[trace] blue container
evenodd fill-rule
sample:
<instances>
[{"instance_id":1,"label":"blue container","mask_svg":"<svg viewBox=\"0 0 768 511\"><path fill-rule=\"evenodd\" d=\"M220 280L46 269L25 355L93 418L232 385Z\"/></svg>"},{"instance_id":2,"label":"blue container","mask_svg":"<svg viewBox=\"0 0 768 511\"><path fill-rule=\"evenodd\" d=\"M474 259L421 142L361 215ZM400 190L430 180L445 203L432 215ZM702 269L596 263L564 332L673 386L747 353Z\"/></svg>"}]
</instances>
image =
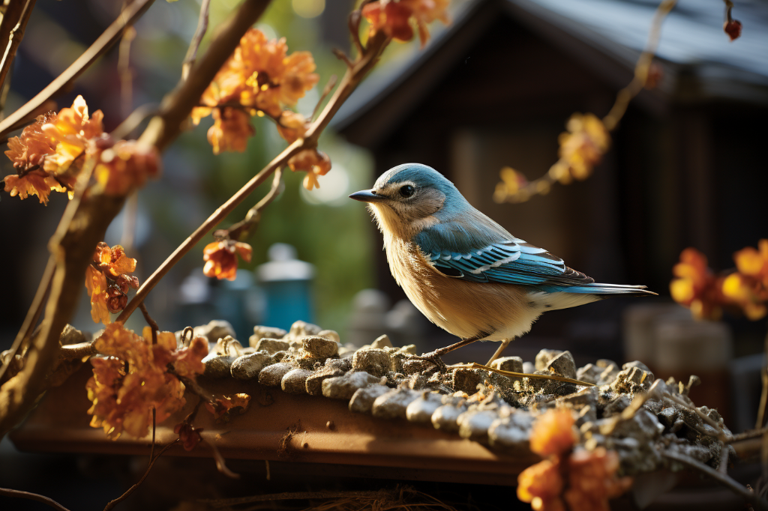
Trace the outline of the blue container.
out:
<instances>
[{"instance_id":1,"label":"blue container","mask_svg":"<svg viewBox=\"0 0 768 511\"><path fill-rule=\"evenodd\" d=\"M314 322L311 288L315 270L312 264L296 259L296 250L292 245L279 243L271 246L268 252L270 261L257 267L255 271L258 282L265 294L266 302L266 309L263 324L288 330L295 321L302 320L310 323Z\"/></svg>"}]
</instances>

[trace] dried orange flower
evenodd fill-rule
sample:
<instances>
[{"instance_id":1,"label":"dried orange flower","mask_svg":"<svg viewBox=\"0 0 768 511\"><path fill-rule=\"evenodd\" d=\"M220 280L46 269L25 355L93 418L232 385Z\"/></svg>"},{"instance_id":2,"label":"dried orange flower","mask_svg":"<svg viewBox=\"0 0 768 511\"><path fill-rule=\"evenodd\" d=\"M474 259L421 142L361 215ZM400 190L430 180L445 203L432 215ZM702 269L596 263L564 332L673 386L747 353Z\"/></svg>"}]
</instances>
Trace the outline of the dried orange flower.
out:
<instances>
[{"instance_id":1,"label":"dried orange flower","mask_svg":"<svg viewBox=\"0 0 768 511\"><path fill-rule=\"evenodd\" d=\"M186 451L191 451L203 440L200 434L203 430L203 428L195 428L192 424L184 423L179 423L174 428L174 433L178 434L183 447Z\"/></svg>"},{"instance_id":2,"label":"dried orange flower","mask_svg":"<svg viewBox=\"0 0 768 511\"><path fill-rule=\"evenodd\" d=\"M100 242L95 250L92 263L86 270L85 286L91 299L91 311L93 322L109 324L111 320L110 314L123 310L127 304L127 293L129 288L138 289L139 283L137 277L128 275L135 271L137 260L126 256L123 247L119 245L110 248L105 242Z\"/></svg>"},{"instance_id":3,"label":"dried orange flower","mask_svg":"<svg viewBox=\"0 0 768 511\"><path fill-rule=\"evenodd\" d=\"M303 138L310 124L303 115L289 110L284 110L281 115L278 121L277 128L279 133L288 143L292 143L299 138Z\"/></svg>"},{"instance_id":4,"label":"dried orange flower","mask_svg":"<svg viewBox=\"0 0 768 511\"><path fill-rule=\"evenodd\" d=\"M559 461L544 460L525 469L518 477L517 495L520 501L530 503L533 510L540 511L565 511L565 507L560 497L563 487L563 481ZM586 508L573 508L577 509L588 509Z\"/></svg>"},{"instance_id":5,"label":"dried orange flower","mask_svg":"<svg viewBox=\"0 0 768 511\"><path fill-rule=\"evenodd\" d=\"M562 133L559 137L560 148L559 153L561 160L567 163L572 177L579 180L586 179L591 173L594 166L599 163L603 155L607 151L610 144L610 137L602 121L592 114L573 114L567 124L567 132Z\"/></svg>"},{"instance_id":6,"label":"dried orange flower","mask_svg":"<svg viewBox=\"0 0 768 511\"><path fill-rule=\"evenodd\" d=\"M362 10L362 14L369 21L371 34L382 31L394 39L401 41L409 41L414 37L413 23L417 27L422 48L430 38L427 25L435 20L439 20L445 23L450 23L447 11L449 0L379 0L365 5Z\"/></svg>"},{"instance_id":7,"label":"dried orange flower","mask_svg":"<svg viewBox=\"0 0 768 511\"><path fill-rule=\"evenodd\" d=\"M209 277L215 277L221 279L235 280L237 269L237 254L247 262L251 262L252 249L249 244L227 239L223 239L209 244L204 249L204 261L206 261L204 268L204 274Z\"/></svg>"},{"instance_id":8,"label":"dried orange flower","mask_svg":"<svg viewBox=\"0 0 768 511\"><path fill-rule=\"evenodd\" d=\"M4 190L10 193L11 198L18 195L22 200L25 199L30 195L38 195L40 203L47 205L51 191L66 192L67 188L61 185L57 179L41 170L35 170L22 175L9 175L5 177L5 182Z\"/></svg>"},{"instance_id":9,"label":"dried orange flower","mask_svg":"<svg viewBox=\"0 0 768 511\"><path fill-rule=\"evenodd\" d=\"M55 154L45 158L44 170L59 174L67 171L72 163L86 151L89 140L101 136L103 132L103 114L100 109L90 116L86 102L82 96L77 96L71 108L65 108L60 111L57 117L42 126L42 131L51 139L57 143Z\"/></svg>"},{"instance_id":10,"label":"dried orange flower","mask_svg":"<svg viewBox=\"0 0 768 511\"><path fill-rule=\"evenodd\" d=\"M119 141L111 147L103 148L98 156L98 161L94 170L94 176L101 191L108 195L119 196L127 195L131 191L144 185L148 177L153 177L157 175L159 170L159 158L156 147L141 145L136 141Z\"/></svg>"},{"instance_id":11,"label":"dried orange flower","mask_svg":"<svg viewBox=\"0 0 768 511\"><path fill-rule=\"evenodd\" d=\"M768 301L768 239L761 239L758 245L758 249L747 247L735 253L734 258L738 271L726 277L722 284L722 291L724 296L739 306L747 317L752 320L757 320L765 317L768 312L766 305Z\"/></svg>"},{"instance_id":12,"label":"dried orange flower","mask_svg":"<svg viewBox=\"0 0 768 511\"><path fill-rule=\"evenodd\" d=\"M158 332L156 345L151 344L151 332L146 327L143 338L118 323L107 325L103 334L94 341L94 347L109 358L92 358L94 374L86 386L92 405L88 413L92 415L91 427L102 427L109 438L116 439L124 432L135 437L147 436L152 420L152 408L156 409L156 420L161 423L185 404L183 383L167 371L167 364L189 357L190 348L177 348L175 335L169 332ZM205 353L200 350L193 355L202 358L207 354L207 342ZM199 371L193 371L189 377L194 377ZM187 360L187 367L191 366Z\"/></svg>"},{"instance_id":13,"label":"dried orange flower","mask_svg":"<svg viewBox=\"0 0 768 511\"><path fill-rule=\"evenodd\" d=\"M306 171L307 173L302 183L306 189L311 191L315 187L320 188L318 177L326 175L331 170L331 162L328 156L322 152L316 149L304 149L289 159L288 164L292 171Z\"/></svg>"},{"instance_id":14,"label":"dried orange flower","mask_svg":"<svg viewBox=\"0 0 768 511\"><path fill-rule=\"evenodd\" d=\"M316 66L310 52L295 52L288 55L285 39L268 41L265 35L257 29L250 29L242 38L234 53L222 67L201 98L202 107L196 107L190 115L195 124L213 112L215 117L215 126L208 131L208 138L217 153L224 150L244 151L248 139L254 132L248 123L249 115L268 115L276 119L280 118L284 106L294 106L299 99L318 82L319 77L314 71Z\"/></svg>"},{"instance_id":15,"label":"dried orange flower","mask_svg":"<svg viewBox=\"0 0 768 511\"><path fill-rule=\"evenodd\" d=\"M206 402L205 405L208 411L212 414L216 420L222 419L227 420L231 417L231 413L238 409L239 409L239 413L245 413L248 408L251 396L245 393L238 393L231 396L223 396L217 399L215 403Z\"/></svg>"},{"instance_id":16,"label":"dried orange flower","mask_svg":"<svg viewBox=\"0 0 768 511\"><path fill-rule=\"evenodd\" d=\"M628 477L619 478L615 475L619 467L619 456L614 452L600 447L592 451L578 450L573 453L568 460L568 485L563 497L571 510L580 509L594 511L610 511L609 499L618 497L631 487L632 479Z\"/></svg>"},{"instance_id":17,"label":"dried orange flower","mask_svg":"<svg viewBox=\"0 0 768 511\"><path fill-rule=\"evenodd\" d=\"M536 419L532 427L530 438L530 447L531 451L542 456L561 455L571 449L578 439L578 435L574 427L575 420L569 410L561 409L553 409L546 412Z\"/></svg>"},{"instance_id":18,"label":"dried orange flower","mask_svg":"<svg viewBox=\"0 0 768 511\"><path fill-rule=\"evenodd\" d=\"M714 275L707 265L707 258L694 248L687 248L681 253L680 260L673 268L673 272L676 277L670 284L671 297L677 302L691 309L694 316L699 319L719 319L722 313L721 305L726 301L721 291L722 279Z\"/></svg>"},{"instance_id":19,"label":"dried orange flower","mask_svg":"<svg viewBox=\"0 0 768 511\"><path fill-rule=\"evenodd\" d=\"M255 130L250 123L249 116L242 111L232 108L220 108L213 111L214 124L209 129L207 133L207 138L213 149L214 154L219 154L223 151L232 151L243 152L246 150L248 138L254 135Z\"/></svg>"}]
</instances>

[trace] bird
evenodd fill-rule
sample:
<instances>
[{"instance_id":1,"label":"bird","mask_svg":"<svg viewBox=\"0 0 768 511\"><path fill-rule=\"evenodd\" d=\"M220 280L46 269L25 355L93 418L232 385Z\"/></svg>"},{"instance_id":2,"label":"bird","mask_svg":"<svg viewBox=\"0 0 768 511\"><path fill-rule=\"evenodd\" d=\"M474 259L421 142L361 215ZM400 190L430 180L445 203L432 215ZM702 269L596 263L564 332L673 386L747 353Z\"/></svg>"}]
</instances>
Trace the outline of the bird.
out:
<instances>
[{"instance_id":1,"label":"bird","mask_svg":"<svg viewBox=\"0 0 768 511\"><path fill-rule=\"evenodd\" d=\"M560 257L514 236L496 222L472 206L451 181L429 166L417 163L407 163L393 167L379 177L372 188L352 193L349 198L366 203L383 236L387 261L393 277L417 309L433 323L459 338L458 342L417 357L434 362L441 370L445 368L440 357L463 346L479 341L494 341L502 343L486 365L497 359L512 340L529 332L533 324L544 312L584 305L612 295L656 295L645 286L597 283L594 279L567 266Z\"/></svg>"}]
</instances>

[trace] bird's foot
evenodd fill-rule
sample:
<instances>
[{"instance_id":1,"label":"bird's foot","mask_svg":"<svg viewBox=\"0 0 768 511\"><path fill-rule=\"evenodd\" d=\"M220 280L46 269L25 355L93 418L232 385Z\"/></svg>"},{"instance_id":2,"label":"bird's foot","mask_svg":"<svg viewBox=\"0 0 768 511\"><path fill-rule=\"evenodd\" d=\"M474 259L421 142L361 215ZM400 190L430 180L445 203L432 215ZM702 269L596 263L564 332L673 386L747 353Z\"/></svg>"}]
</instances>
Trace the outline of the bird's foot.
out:
<instances>
[{"instance_id":1,"label":"bird's foot","mask_svg":"<svg viewBox=\"0 0 768 511\"><path fill-rule=\"evenodd\" d=\"M444 373L447 372L447 367L440 357L441 357L441 353L439 353L439 349L431 352L420 355L411 355L410 358L417 360L422 360L430 362L436 366L440 373Z\"/></svg>"}]
</instances>

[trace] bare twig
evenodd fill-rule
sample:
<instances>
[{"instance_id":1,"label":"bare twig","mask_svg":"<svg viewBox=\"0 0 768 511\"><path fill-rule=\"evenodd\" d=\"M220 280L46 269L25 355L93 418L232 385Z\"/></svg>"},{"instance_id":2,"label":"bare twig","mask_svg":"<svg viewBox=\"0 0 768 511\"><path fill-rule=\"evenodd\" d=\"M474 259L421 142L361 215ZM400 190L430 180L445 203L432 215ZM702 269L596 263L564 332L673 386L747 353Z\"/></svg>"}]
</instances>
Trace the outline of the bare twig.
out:
<instances>
[{"instance_id":1,"label":"bare twig","mask_svg":"<svg viewBox=\"0 0 768 511\"><path fill-rule=\"evenodd\" d=\"M76 79L115 43L121 37L124 30L135 22L155 0L137 0L122 12L116 21L112 23L92 45L71 65L31 100L0 122L0 139L5 138L9 132L21 126L55 95Z\"/></svg>"},{"instance_id":2,"label":"bare twig","mask_svg":"<svg viewBox=\"0 0 768 511\"><path fill-rule=\"evenodd\" d=\"M730 439L729 443L735 443L749 440L760 437L767 433L768 433L768 425L758 430L752 430L748 431L735 435Z\"/></svg>"},{"instance_id":3,"label":"bare twig","mask_svg":"<svg viewBox=\"0 0 768 511\"><path fill-rule=\"evenodd\" d=\"M224 458L213 441L203 439L203 442L211 449L218 471L230 478L235 479L239 479L240 475L231 471L227 466Z\"/></svg>"},{"instance_id":4,"label":"bare twig","mask_svg":"<svg viewBox=\"0 0 768 511\"><path fill-rule=\"evenodd\" d=\"M458 364L450 366L452 367L457 367L475 369L481 369L510 377L537 379L545 379L558 381L575 384L576 385L590 387L595 386L594 384L553 374L549 375L523 373L501 370L477 363L472 363L470 364Z\"/></svg>"},{"instance_id":5,"label":"bare twig","mask_svg":"<svg viewBox=\"0 0 768 511\"><path fill-rule=\"evenodd\" d=\"M679 406L684 408L696 414L707 424L715 430L715 435L701 428L697 428L693 425L688 424L701 433L710 436L712 436L725 443L731 440L731 435L726 434L721 425L716 422L697 408L689 404L679 397L671 393L668 392L664 394L664 398L673 402Z\"/></svg>"},{"instance_id":6,"label":"bare twig","mask_svg":"<svg viewBox=\"0 0 768 511\"><path fill-rule=\"evenodd\" d=\"M146 321L151 328L152 344L153 345L157 344L157 332L159 331L159 327L157 323L153 320L148 311L144 303L140 303L139 307Z\"/></svg>"},{"instance_id":7,"label":"bare twig","mask_svg":"<svg viewBox=\"0 0 768 511\"><path fill-rule=\"evenodd\" d=\"M768 503L753 492L749 490L727 475L720 472L694 459L684 455L667 451L662 451L661 456L683 464L700 472L710 477L716 481L742 497L760 510L768 510Z\"/></svg>"},{"instance_id":8,"label":"bare twig","mask_svg":"<svg viewBox=\"0 0 768 511\"><path fill-rule=\"evenodd\" d=\"M247 213L245 219L233 225L227 230L230 238L236 240L243 241L252 235L261 218L261 212L281 193L284 188L282 180L282 168L278 168L274 174L272 186L267 194L252 208Z\"/></svg>"},{"instance_id":9,"label":"bare twig","mask_svg":"<svg viewBox=\"0 0 768 511\"><path fill-rule=\"evenodd\" d=\"M4 86L7 77L11 69L18 48L23 38L26 26L33 10L36 0L25 0L22 7L22 1L11 2L9 3L0 23L0 44L4 43L5 47L0 66L0 87Z\"/></svg>"},{"instance_id":10,"label":"bare twig","mask_svg":"<svg viewBox=\"0 0 768 511\"><path fill-rule=\"evenodd\" d=\"M209 8L210 0L202 0L197 28L189 47L182 66L182 80L186 80L192 67L194 66L197 56L197 52L208 27L209 15Z\"/></svg>"},{"instance_id":11,"label":"bare twig","mask_svg":"<svg viewBox=\"0 0 768 511\"><path fill-rule=\"evenodd\" d=\"M619 91L614 104L609 112L602 120L605 129L609 132L614 130L625 113L630 101L647 85L652 62L659 42L662 22L676 4L677 0L663 0L655 12L645 49L639 57L635 66L633 78L628 85ZM556 184L561 176L562 169L568 169L570 165L567 160L560 158L542 177L520 186L515 191L509 192L505 186L496 188L503 191L494 195L494 200L501 202L523 202L535 195L548 193L552 185Z\"/></svg>"},{"instance_id":12,"label":"bare twig","mask_svg":"<svg viewBox=\"0 0 768 511\"><path fill-rule=\"evenodd\" d=\"M125 322L154 287L171 268L198 242L215 226L219 223L274 172L285 165L290 158L302 150L317 147L318 138L337 111L367 73L375 64L390 40L385 33L379 32L369 40L364 55L345 74L340 85L320 115L308 129L303 139L298 139L286 148L217 210L180 245L143 284L117 319L118 322ZM162 148L170 139L161 132L168 123L177 126L183 122L189 112L188 109L182 118L177 113L162 115L152 120L149 127L140 140L155 140L157 147ZM189 94L183 96L193 104L197 104L203 90L195 90L196 96ZM208 53L214 51L215 40L211 45ZM202 60L195 70L205 67ZM212 69L211 79L220 68ZM233 41L232 52L239 40Z\"/></svg>"},{"instance_id":13,"label":"bare twig","mask_svg":"<svg viewBox=\"0 0 768 511\"><path fill-rule=\"evenodd\" d=\"M179 438L164 446L150 462L146 470L140 479L119 497L111 501L105 506L104 511L111 511L116 505L124 500L134 492L143 482L149 474L154 464L162 455L167 450L174 445L179 442Z\"/></svg>"},{"instance_id":14,"label":"bare twig","mask_svg":"<svg viewBox=\"0 0 768 511\"><path fill-rule=\"evenodd\" d=\"M50 498L45 496L29 492L11 489L0 488L0 496L12 498L18 498L36 501L47 505L59 511L69 511L67 508Z\"/></svg>"},{"instance_id":15,"label":"bare twig","mask_svg":"<svg viewBox=\"0 0 768 511\"><path fill-rule=\"evenodd\" d=\"M755 429L761 429L764 423L764 417L766 405L768 402L768 368L764 367L761 372L762 386L762 390L760 399L759 403L758 414L756 421Z\"/></svg>"},{"instance_id":16,"label":"bare twig","mask_svg":"<svg viewBox=\"0 0 768 511\"><path fill-rule=\"evenodd\" d=\"M121 106L120 112L123 119L127 118L131 114L133 99L133 73L130 64L130 54L131 44L136 36L136 31L134 27L130 27L124 31L119 45L118 68L118 74L120 78Z\"/></svg>"},{"instance_id":17,"label":"bare twig","mask_svg":"<svg viewBox=\"0 0 768 511\"><path fill-rule=\"evenodd\" d=\"M291 492L235 498L223 499L198 499L197 502L208 504L215 508L221 508L256 502L263 502L287 500L294 500L325 499L349 497L360 498L374 498L382 496L380 491L317 491L315 492Z\"/></svg>"}]
</instances>

